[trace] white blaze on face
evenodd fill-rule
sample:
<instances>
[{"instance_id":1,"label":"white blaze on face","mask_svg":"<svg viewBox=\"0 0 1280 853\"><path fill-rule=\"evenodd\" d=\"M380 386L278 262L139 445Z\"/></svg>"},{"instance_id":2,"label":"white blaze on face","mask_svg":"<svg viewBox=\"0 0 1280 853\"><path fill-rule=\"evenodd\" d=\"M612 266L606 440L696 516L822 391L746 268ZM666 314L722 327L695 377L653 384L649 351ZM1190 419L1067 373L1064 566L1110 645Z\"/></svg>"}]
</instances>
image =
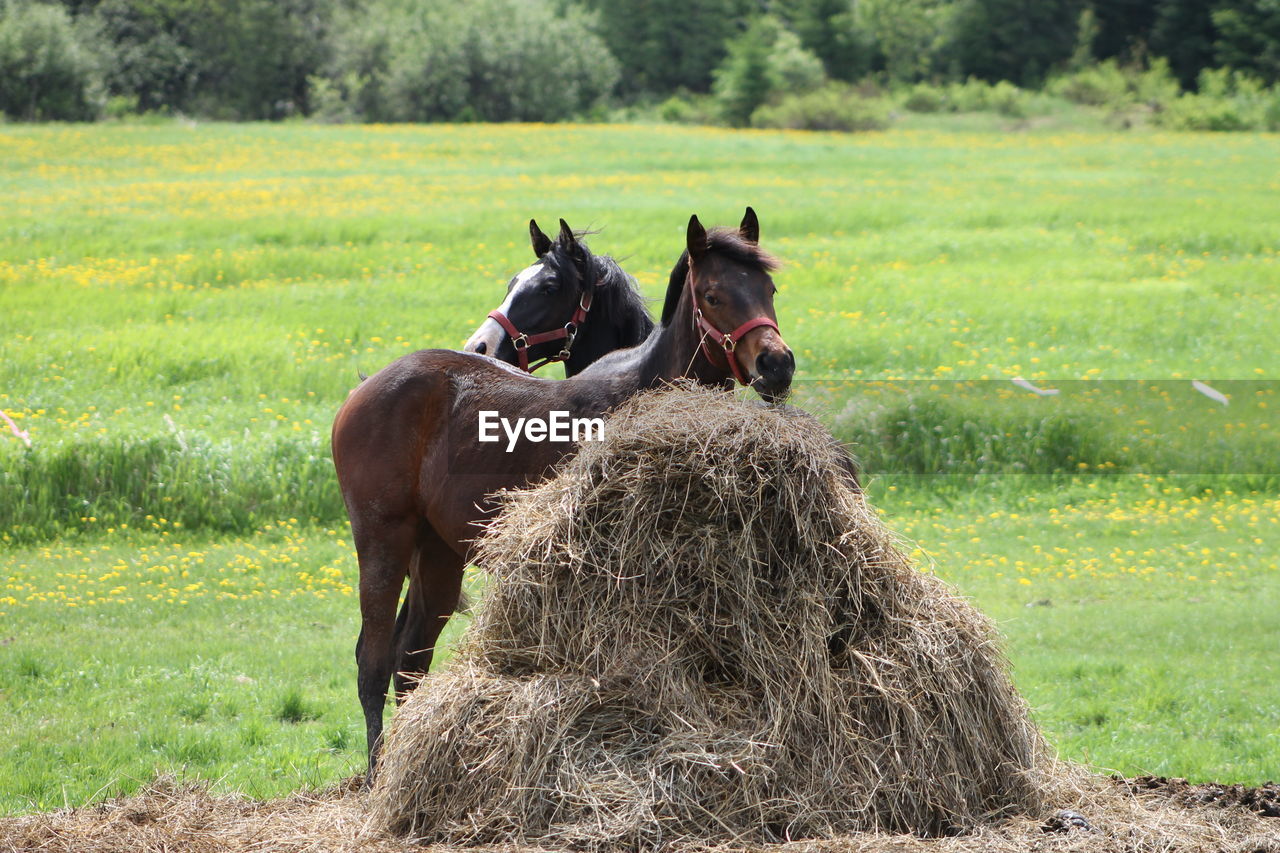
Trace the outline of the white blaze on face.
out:
<instances>
[{"instance_id":1,"label":"white blaze on face","mask_svg":"<svg viewBox=\"0 0 1280 853\"><path fill-rule=\"evenodd\" d=\"M501 342L510 336L493 318L486 318L462 347L464 352L476 352L483 343L483 354L493 356ZM530 289L532 281L542 269L542 263L538 262L516 275L503 302L497 310L505 316L510 316L511 309L518 297ZM535 333L542 330L522 330L527 333Z\"/></svg>"}]
</instances>

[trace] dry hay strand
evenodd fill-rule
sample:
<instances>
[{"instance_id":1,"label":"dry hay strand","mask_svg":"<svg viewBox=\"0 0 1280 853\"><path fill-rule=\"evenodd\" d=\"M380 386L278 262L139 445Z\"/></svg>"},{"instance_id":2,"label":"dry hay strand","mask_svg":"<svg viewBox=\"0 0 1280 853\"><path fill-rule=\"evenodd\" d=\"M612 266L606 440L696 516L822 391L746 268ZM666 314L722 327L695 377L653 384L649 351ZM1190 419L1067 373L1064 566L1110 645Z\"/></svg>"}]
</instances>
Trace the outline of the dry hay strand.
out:
<instances>
[{"instance_id":1,"label":"dry hay strand","mask_svg":"<svg viewBox=\"0 0 1280 853\"><path fill-rule=\"evenodd\" d=\"M213 795L205 783L177 781L173 776L160 776L136 794L112 798L97 804L0 820L0 851L40 851L46 853L218 853L226 851L289 851L295 853L314 851L356 851L376 853L404 850L404 846L365 833L364 797L357 778L322 792L295 794L287 798L263 802L235 795Z\"/></svg>"},{"instance_id":2,"label":"dry hay strand","mask_svg":"<svg viewBox=\"0 0 1280 853\"><path fill-rule=\"evenodd\" d=\"M915 571L851 478L846 453L818 422L802 412L738 400L719 392L680 387L639 396L608 418L603 441L587 445L544 485L512 495L481 543L477 561L494 576L486 597L450 668L428 677L397 714L385 747L371 804L374 826L440 844L546 843L592 850L712 843L750 845L869 831L938 836L969 830L992 818L1038 811L1045 777L1042 741L1011 682L989 621L934 577Z\"/></svg>"}]
</instances>

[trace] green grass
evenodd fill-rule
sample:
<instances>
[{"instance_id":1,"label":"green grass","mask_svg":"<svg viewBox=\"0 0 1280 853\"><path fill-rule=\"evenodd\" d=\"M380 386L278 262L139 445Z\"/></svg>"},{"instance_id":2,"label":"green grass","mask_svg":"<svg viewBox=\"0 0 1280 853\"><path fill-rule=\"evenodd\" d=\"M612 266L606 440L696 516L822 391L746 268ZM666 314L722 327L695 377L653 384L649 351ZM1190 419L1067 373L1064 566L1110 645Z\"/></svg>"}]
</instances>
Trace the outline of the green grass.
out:
<instances>
[{"instance_id":1,"label":"green grass","mask_svg":"<svg viewBox=\"0 0 1280 853\"><path fill-rule=\"evenodd\" d=\"M190 541L171 531L123 531L85 544L13 549L7 556L6 581L19 580L31 602L1 608L0 726L11 733L0 754L0 812L44 809L134 789L160 772L211 780L216 788L265 797L327 784L362 769L364 732L354 688L353 643L359 626L346 526L329 531L282 524L242 540ZM1130 775L1150 772L1256 784L1273 778L1280 751L1280 671L1270 651L1280 642L1280 570L1272 542L1280 516L1280 501L1268 495L1190 495L1153 481L1104 492L1095 480L1079 480L1062 495L974 493L948 501L882 484L877 502L891 525L921 550L915 558L968 595L1001 626L1019 685L1052 743L1064 756ZM451 622L446 639L455 639L468 620Z\"/></svg>"},{"instance_id":2,"label":"green grass","mask_svg":"<svg viewBox=\"0 0 1280 853\"><path fill-rule=\"evenodd\" d=\"M0 137L0 407L31 433L31 449L0 431L0 726L0 812L47 808L135 788L158 772L178 772L260 797L330 782L363 766L363 731L354 694L355 566L327 452L329 423L356 378L417 347L458 345L500 297L507 277L528 263L527 218L599 228L592 249L620 258L653 299L660 295L692 212L708 223L736 223L748 203L760 213L764 245L782 256L778 320L800 363L797 399L853 444L888 520L933 555L937 570L1001 622L1017 678L1063 754L1119 770L1260 783L1280 765L1275 667L1277 582L1275 478L1280 276L1276 250L1276 136L1081 132L1054 125L971 125L930 117L898 131L854 136L655 127L197 125L3 126ZM1226 409L1189 389L1194 377L1230 393ZM1037 398L1007 381L1019 375L1063 394Z\"/></svg>"}]
</instances>

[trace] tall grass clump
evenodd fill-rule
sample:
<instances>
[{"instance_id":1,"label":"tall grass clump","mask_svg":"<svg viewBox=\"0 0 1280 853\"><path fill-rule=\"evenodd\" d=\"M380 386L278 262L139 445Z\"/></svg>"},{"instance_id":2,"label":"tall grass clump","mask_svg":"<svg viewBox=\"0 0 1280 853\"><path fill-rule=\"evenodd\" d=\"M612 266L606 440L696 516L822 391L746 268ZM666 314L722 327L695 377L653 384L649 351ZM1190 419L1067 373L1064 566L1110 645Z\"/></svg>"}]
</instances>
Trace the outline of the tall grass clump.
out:
<instances>
[{"instance_id":1,"label":"tall grass clump","mask_svg":"<svg viewBox=\"0 0 1280 853\"><path fill-rule=\"evenodd\" d=\"M253 443L212 439L200 433L78 440L70 440L5 451L0 479L6 499L0 506L0 528L9 542L33 542L94 528L123 525L168 527L246 533L281 517L333 522L344 517L329 455L328 442L319 436L273 436Z\"/></svg>"},{"instance_id":2,"label":"tall grass clump","mask_svg":"<svg viewBox=\"0 0 1280 853\"><path fill-rule=\"evenodd\" d=\"M1056 383L1061 396L1040 399L995 383L946 383L942 390L930 390L931 383L901 383L851 394L844 386L826 401L820 388L800 392L813 407L828 410L833 432L849 445L866 471L874 475L943 476L970 483L991 476L1030 475L1057 478L1088 474L1139 474L1189 476L1211 482L1228 478L1248 488L1268 488L1280 483L1275 461L1280 455L1280 438L1270 427L1271 415L1265 404L1272 394L1274 383L1241 381L1218 383L1237 400L1230 411L1198 396L1186 382L1074 382Z\"/></svg>"}]
</instances>

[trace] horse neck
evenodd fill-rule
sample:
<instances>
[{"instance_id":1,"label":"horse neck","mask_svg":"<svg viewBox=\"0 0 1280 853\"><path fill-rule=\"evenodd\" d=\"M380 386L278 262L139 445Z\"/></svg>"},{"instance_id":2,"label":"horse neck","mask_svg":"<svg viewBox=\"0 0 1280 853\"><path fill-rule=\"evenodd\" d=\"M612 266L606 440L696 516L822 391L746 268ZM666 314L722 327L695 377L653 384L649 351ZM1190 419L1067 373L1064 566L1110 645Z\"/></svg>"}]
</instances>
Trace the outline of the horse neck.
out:
<instances>
[{"instance_id":1,"label":"horse neck","mask_svg":"<svg viewBox=\"0 0 1280 853\"><path fill-rule=\"evenodd\" d=\"M571 350L570 356L565 362L565 376L570 377L576 375L607 354L634 344L621 340L620 329L615 327L603 318L589 318L582 326Z\"/></svg>"},{"instance_id":2,"label":"horse neck","mask_svg":"<svg viewBox=\"0 0 1280 853\"><path fill-rule=\"evenodd\" d=\"M639 378L643 386L647 387L681 378L689 378L706 385L722 386L731 381L725 371L712 364L703 352L700 333L693 327L693 310L686 287L682 294L677 308L668 325L656 327L641 348L642 352L638 365Z\"/></svg>"}]
</instances>

